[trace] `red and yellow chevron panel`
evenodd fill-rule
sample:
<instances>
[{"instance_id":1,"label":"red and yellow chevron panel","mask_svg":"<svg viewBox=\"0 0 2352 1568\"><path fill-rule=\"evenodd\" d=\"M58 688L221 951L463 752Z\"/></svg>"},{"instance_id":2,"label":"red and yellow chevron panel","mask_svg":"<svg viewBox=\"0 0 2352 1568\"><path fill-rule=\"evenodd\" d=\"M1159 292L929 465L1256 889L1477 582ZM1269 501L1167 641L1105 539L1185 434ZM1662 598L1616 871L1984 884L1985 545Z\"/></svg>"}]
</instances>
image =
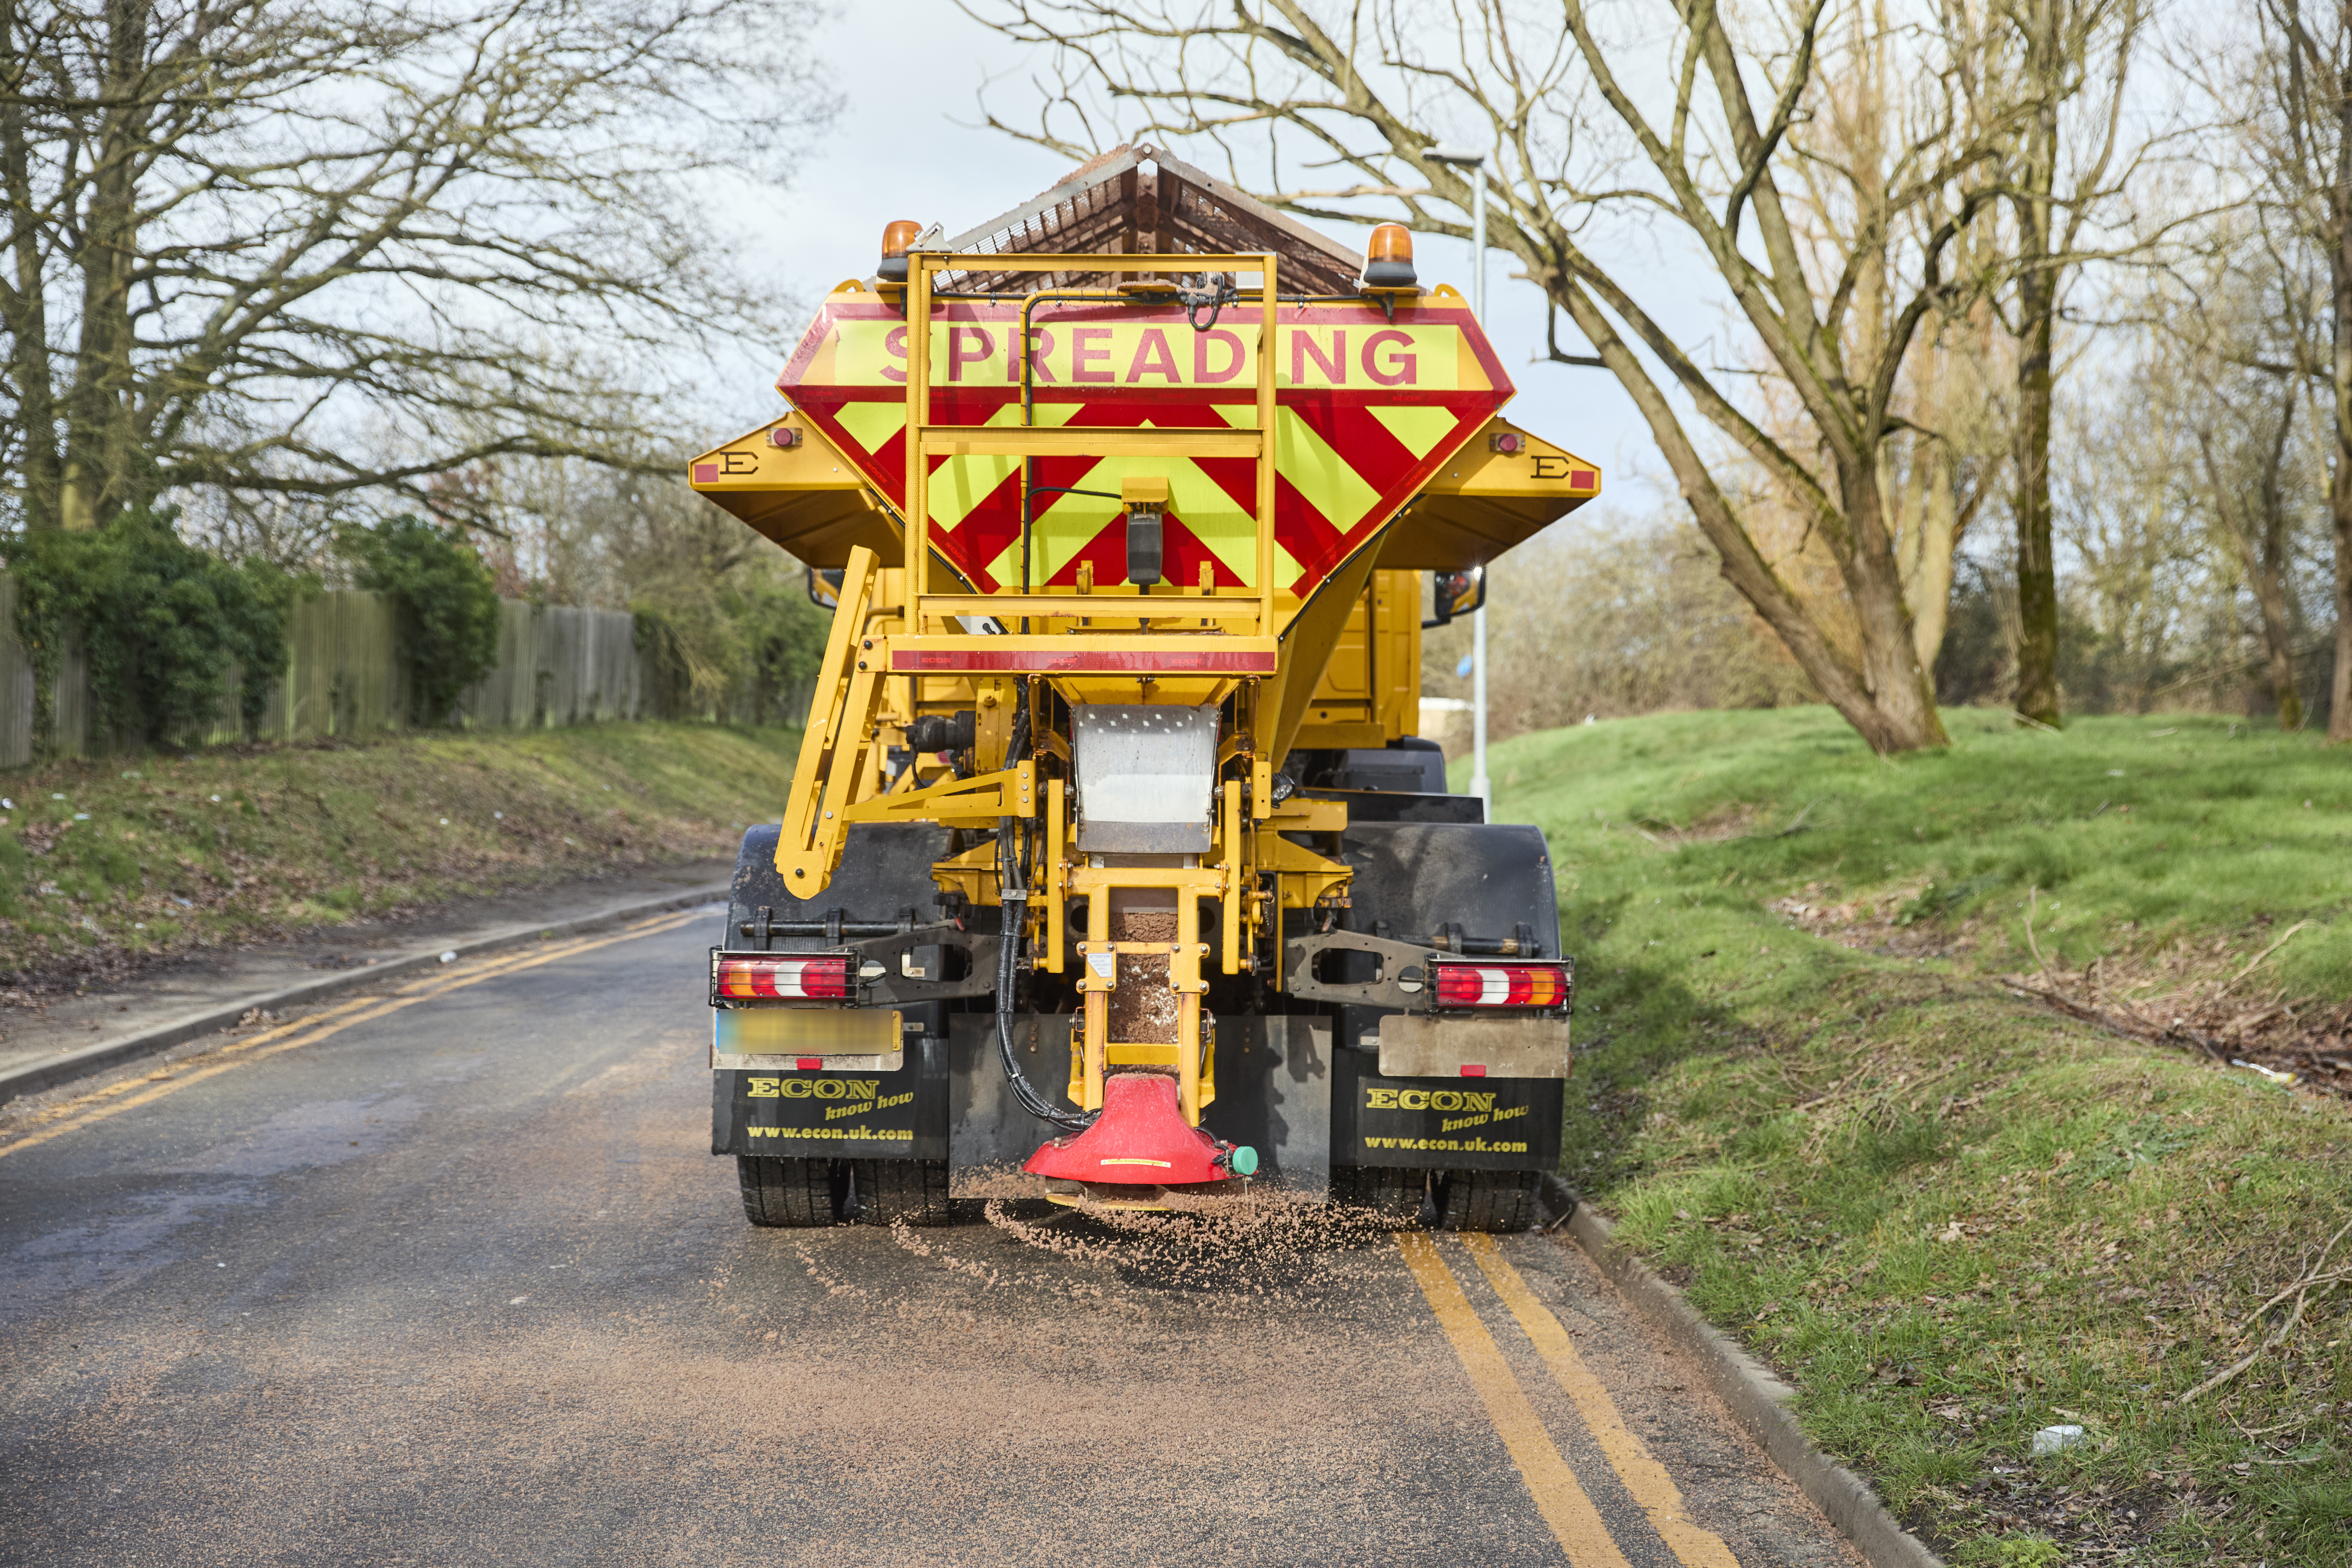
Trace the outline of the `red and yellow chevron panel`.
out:
<instances>
[{"instance_id":1,"label":"red and yellow chevron panel","mask_svg":"<svg viewBox=\"0 0 2352 1568\"><path fill-rule=\"evenodd\" d=\"M1335 566L1372 537L1516 392L1460 296L1443 289L1396 308L1393 322L1371 303L1282 304L1276 336L1276 591L1302 597ZM1254 428L1260 324L1254 305L1233 306L1197 331L1178 306L1048 303L1034 311L1034 425L1065 428ZM1101 583L1126 576L1120 480L1130 474L1165 477L1171 491L1162 541L1167 579L1192 587L1206 567L1218 586L1257 587L1253 459L1075 456L1035 458L1036 510L1027 565L1032 587L1074 586L1083 562ZM905 510L907 321L873 294L846 290L830 298L789 362L778 387L895 508ZM929 347L933 426L1006 426L1023 424L1018 301L947 300L935 306ZM933 545L982 593L1022 588L1019 458L957 455L934 459L929 485Z\"/></svg>"}]
</instances>

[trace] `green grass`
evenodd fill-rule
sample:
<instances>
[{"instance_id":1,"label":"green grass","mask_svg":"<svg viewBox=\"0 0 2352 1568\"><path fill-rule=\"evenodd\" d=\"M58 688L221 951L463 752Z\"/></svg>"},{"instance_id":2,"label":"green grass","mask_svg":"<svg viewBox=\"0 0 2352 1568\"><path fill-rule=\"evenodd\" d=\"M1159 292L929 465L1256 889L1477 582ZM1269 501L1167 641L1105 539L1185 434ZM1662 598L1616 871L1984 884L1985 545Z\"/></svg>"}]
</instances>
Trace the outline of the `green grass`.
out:
<instances>
[{"instance_id":1,"label":"green grass","mask_svg":"<svg viewBox=\"0 0 2352 1568\"><path fill-rule=\"evenodd\" d=\"M2023 922L2032 889L2042 952L2053 964L2153 963L2168 952L2235 973L2295 921L2313 922L2259 966L2254 981L2308 1002L2340 1003L2352 984L2352 753L2206 718L2083 720L2060 735L2014 731L2003 715L1953 712L1951 752L1878 761L1824 710L1665 716L1526 736L1496 750L1498 817L1545 826L1559 872L1564 945L1580 960L1578 1063L1570 1079L1565 1173L1711 1316L1790 1378L1816 1440L1874 1479L1897 1511L1964 1563L2352 1562L2352 1289L2310 1297L2302 1328L2221 1389L2184 1406L2168 1403L2262 1343L2265 1322L2245 1321L2352 1216L2352 1107L2062 1018L1990 978L2032 964ZM2085 1426L2090 1441L2053 1458L2027 1457L2032 1432L2065 1421ZM1841 911L1813 936L1773 907Z\"/></svg>"},{"instance_id":2,"label":"green grass","mask_svg":"<svg viewBox=\"0 0 2352 1568\"><path fill-rule=\"evenodd\" d=\"M789 778L798 731L739 730L689 723L633 723L508 734L426 734L372 744L241 748L68 763L0 773L0 967L23 977L83 973L130 954L262 937L465 894L634 866L731 856L744 824L776 816Z\"/></svg>"}]
</instances>

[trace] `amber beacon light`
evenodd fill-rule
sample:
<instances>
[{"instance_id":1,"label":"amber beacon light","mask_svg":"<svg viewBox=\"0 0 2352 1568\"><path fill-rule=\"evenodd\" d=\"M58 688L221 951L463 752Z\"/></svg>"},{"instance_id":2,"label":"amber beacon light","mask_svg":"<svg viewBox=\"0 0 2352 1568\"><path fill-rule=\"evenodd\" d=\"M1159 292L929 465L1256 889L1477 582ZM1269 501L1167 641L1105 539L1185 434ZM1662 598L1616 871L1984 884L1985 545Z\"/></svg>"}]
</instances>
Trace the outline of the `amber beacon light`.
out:
<instances>
[{"instance_id":1,"label":"amber beacon light","mask_svg":"<svg viewBox=\"0 0 2352 1568\"><path fill-rule=\"evenodd\" d=\"M1403 225L1388 223L1376 226L1370 236L1362 282L1370 288L1411 288L1416 285L1411 233Z\"/></svg>"},{"instance_id":2,"label":"amber beacon light","mask_svg":"<svg viewBox=\"0 0 2352 1568\"><path fill-rule=\"evenodd\" d=\"M897 220L888 224L883 232L880 263L877 274L883 281L906 282L908 275L908 254L920 233L920 226L913 220Z\"/></svg>"}]
</instances>

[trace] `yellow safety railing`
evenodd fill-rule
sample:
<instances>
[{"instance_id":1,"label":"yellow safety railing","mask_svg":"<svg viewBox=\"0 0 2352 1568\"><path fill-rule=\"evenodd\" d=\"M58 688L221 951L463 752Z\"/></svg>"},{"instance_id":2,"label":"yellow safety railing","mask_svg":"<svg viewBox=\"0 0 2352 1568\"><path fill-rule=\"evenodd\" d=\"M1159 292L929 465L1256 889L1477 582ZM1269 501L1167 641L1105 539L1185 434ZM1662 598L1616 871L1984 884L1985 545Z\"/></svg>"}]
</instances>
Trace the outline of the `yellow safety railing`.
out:
<instances>
[{"instance_id":1,"label":"yellow safety railing","mask_svg":"<svg viewBox=\"0 0 2352 1568\"><path fill-rule=\"evenodd\" d=\"M1127 614L1147 620L1181 617L1192 624L1210 622L1238 635L1270 640L1278 633L1275 574L1276 258L1273 253L1115 255L1034 253L979 254L911 252L904 307L910 324L930 321L935 274L961 268L997 272L1258 273L1259 339L1256 356L1256 429L1161 427L1134 428L1037 427L1025 397L1021 426L936 426L931 419L931 358L929 331L908 332L906 530L909 628L920 638L957 615L1077 618ZM1108 597L1099 595L1029 592L1011 595L972 595L962 585L934 593L929 475L933 459L962 456L1036 457L1249 458L1255 464L1255 578L1248 595ZM1024 300L1023 319L1042 297L1066 298L1072 290L1038 290ZM1023 517L1032 515L1024 463ZM1024 651L1014 642L1003 642L998 650L1010 657ZM1022 344L1024 375L1032 345ZM1105 290L1107 302L1129 298Z\"/></svg>"}]
</instances>

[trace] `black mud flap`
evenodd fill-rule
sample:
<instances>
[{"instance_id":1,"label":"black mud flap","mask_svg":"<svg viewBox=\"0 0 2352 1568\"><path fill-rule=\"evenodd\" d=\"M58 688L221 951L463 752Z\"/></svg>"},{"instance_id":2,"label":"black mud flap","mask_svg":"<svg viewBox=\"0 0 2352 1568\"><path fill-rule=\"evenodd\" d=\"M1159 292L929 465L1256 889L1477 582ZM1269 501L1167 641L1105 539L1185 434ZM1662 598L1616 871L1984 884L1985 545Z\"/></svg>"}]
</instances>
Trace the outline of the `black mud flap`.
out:
<instances>
[{"instance_id":1,"label":"black mud flap","mask_svg":"<svg viewBox=\"0 0 2352 1568\"><path fill-rule=\"evenodd\" d=\"M906 1022L904 1067L896 1072L719 1070L713 1076L712 1153L783 1158L945 1160L948 1156L948 1063L942 1004L928 1003L899 1007ZM741 842L721 947L739 950L761 948L757 933L762 908L773 921L822 921L833 909L857 921L888 921L911 909L917 922L936 919L930 868L950 850L948 830L917 825L854 826L840 869L824 893L804 902L787 892L773 863L779 827L770 824L751 826ZM776 939L772 952L815 951L827 945L820 939Z\"/></svg>"},{"instance_id":2,"label":"black mud flap","mask_svg":"<svg viewBox=\"0 0 2352 1568\"><path fill-rule=\"evenodd\" d=\"M910 909L916 925L938 920L930 867L950 853L950 835L947 829L923 825L855 825L848 829L842 862L825 889L806 901L791 895L773 862L781 827L768 824L751 826L740 843L731 891L727 935L718 945L730 949L755 948L758 911L764 906L777 921L822 921L830 910L840 909L851 921L889 921ZM820 941L777 942L775 951L813 950L824 945Z\"/></svg>"},{"instance_id":3,"label":"black mud flap","mask_svg":"<svg viewBox=\"0 0 2352 1568\"><path fill-rule=\"evenodd\" d=\"M1333 1053L1331 1122L1333 1165L1465 1170L1551 1171L1558 1166L1564 1108L1563 1083L1558 1079L1404 1079L1380 1076L1375 1058L1364 1051L1342 1049Z\"/></svg>"},{"instance_id":4,"label":"black mud flap","mask_svg":"<svg viewBox=\"0 0 2352 1568\"><path fill-rule=\"evenodd\" d=\"M947 1042L934 1036L908 1038L905 1067L895 1072L788 1071L784 1072L718 1071L713 1074L713 1154L825 1159L946 1160L949 1153L949 1084Z\"/></svg>"}]
</instances>

